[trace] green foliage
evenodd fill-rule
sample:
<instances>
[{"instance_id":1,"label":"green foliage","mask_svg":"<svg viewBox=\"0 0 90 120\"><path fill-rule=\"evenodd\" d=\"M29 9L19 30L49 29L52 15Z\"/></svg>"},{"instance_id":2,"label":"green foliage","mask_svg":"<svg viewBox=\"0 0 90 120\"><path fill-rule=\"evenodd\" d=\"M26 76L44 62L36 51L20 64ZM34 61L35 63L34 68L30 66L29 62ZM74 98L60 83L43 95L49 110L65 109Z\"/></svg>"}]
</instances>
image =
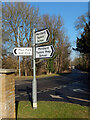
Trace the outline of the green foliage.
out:
<instances>
[{"instance_id":1,"label":"green foliage","mask_svg":"<svg viewBox=\"0 0 90 120\"><path fill-rule=\"evenodd\" d=\"M81 38L77 38L77 46L76 50L82 53L86 54L90 53L90 28L89 23L87 24L86 22L86 25L84 29L84 31L81 35Z\"/></svg>"},{"instance_id":2,"label":"green foliage","mask_svg":"<svg viewBox=\"0 0 90 120\"><path fill-rule=\"evenodd\" d=\"M50 74L50 72L53 73L55 72L54 63L54 59L51 59L47 60L47 68L49 72Z\"/></svg>"},{"instance_id":3,"label":"green foliage","mask_svg":"<svg viewBox=\"0 0 90 120\"><path fill-rule=\"evenodd\" d=\"M89 72L90 66L89 57L86 53L85 56L83 53L79 58L75 58L72 63L72 65L73 65L78 69L82 70L87 71Z\"/></svg>"},{"instance_id":4,"label":"green foliage","mask_svg":"<svg viewBox=\"0 0 90 120\"><path fill-rule=\"evenodd\" d=\"M82 34L81 32L81 37L79 38L77 38L76 44L77 48L73 50L79 51L81 55L81 57L76 59L75 58L75 62L78 64L76 64L77 68L84 70L88 70L89 72L90 66L90 21L88 22L87 23L87 18L90 17L89 15L88 17L86 13L86 17L85 15L83 15L79 17L78 18L76 22L76 26L75 26L77 30L83 30Z\"/></svg>"},{"instance_id":5,"label":"green foliage","mask_svg":"<svg viewBox=\"0 0 90 120\"><path fill-rule=\"evenodd\" d=\"M90 53L90 22L88 22L89 17L90 17L88 13L86 13L86 14L79 17L77 19L75 23L75 26L76 30L82 31L83 30L82 34L81 32L81 37L79 38L77 38L77 43L76 41L77 47L77 48L73 50L76 50L80 52L81 53L87 54Z\"/></svg>"}]
</instances>

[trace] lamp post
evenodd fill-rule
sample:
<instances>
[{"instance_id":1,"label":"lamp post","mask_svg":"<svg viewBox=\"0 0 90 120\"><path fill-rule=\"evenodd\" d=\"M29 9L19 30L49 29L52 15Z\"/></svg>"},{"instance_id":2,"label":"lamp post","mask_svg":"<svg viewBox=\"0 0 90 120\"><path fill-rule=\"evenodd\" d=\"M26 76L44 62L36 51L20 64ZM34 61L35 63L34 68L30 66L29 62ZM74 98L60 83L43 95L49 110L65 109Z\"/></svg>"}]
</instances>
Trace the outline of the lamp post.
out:
<instances>
[{"instance_id":1,"label":"lamp post","mask_svg":"<svg viewBox=\"0 0 90 120\"><path fill-rule=\"evenodd\" d=\"M22 27L24 26L19 26L21 27L18 27L18 47L20 47L20 43L19 36L19 28ZM20 64L20 55L19 58L19 78L21 75Z\"/></svg>"}]
</instances>

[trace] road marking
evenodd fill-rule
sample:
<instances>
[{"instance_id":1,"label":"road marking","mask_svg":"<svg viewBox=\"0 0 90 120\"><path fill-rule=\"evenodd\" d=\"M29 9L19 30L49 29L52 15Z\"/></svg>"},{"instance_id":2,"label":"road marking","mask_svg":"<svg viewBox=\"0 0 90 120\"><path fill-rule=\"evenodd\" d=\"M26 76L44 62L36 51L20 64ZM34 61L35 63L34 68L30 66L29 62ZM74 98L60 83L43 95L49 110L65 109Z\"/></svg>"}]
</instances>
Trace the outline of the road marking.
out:
<instances>
[{"instance_id":1,"label":"road marking","mask_svg":"<svg viewBox=\"0 0 90 120\"><path fill-rule=\"evenodd\" d=\"M47 88L48 91L52 90L52 88Z\"/></svg>"},{"instance_id":2,"label":"road marking","mask_svg":"<svg viewBox=\"0 0 90 120\"><path fill-rule=\"evenodd\" d=\"M48 88L44 90L39 91L36 93L47 92L51 90L59 89L67 87L66 85L62 86L52 88Z\"/></svg>"},{"instance_id":3,"label":"road marking","mask_svg":"<svg viewBox=\"0 0 90 120\"><path fill-rule=\"evenodd\" d=\"M44 92L48 92L49 90L50 89L46 89L45 91L44 89Z\"/></svg>"},{"instance_id":4,"label":"road marking","mask_svg":"<svg viewBox=\"0 0 90 120\"><path fill-rule=\"evenodd\" d=\"M56 98L63 99L62 97L50 94L50 95L52 98Z\"/></svg>"},{"instance_id":5,"label":"road marking","mask_svg":"<svg viewBox=\"0 0 90 120\"><path fill-rule=\"evenodd\" d=\"M14 97L21 97L18 95L16 96Z\"/></svg>"},{"instance_id":6,"label":"road marking","mask_svg":"<svg viewBox=\"0 0 90 120\"><path fill-rule=\"evenodd\" d=\"M39 91L36 93L41 93L45 91L43 90Z\"/></svg>"},{"instance_id":7,"label":"road marking","mask_svg":"<svg viewBox=\"0 0 90 120\"><path fill-rule=\"evenodd\" d=\"M57 88L52 88L52 90L55 90Z\"/></svg>"},{"instance_id":8,"label":"road marking","mask_svg":"<svg viewBox=\"0 0 90 120\"><path fill-rule=\"evenodd\" d=\"M73 91L78 92L89 94L90 94L90 93L85 91L86 90L78 89L73 89Z\"/></svg>"},{"instance_id":9,"label":"road marking","mask_svg":"<svg viewBox=\"0 0 90 120\"><path fill-rule=\"evenodd\" d=\"M54 89L57 89L59 87L54 87Z\"/></svg>"},{"instance_id":10,"label":"road marking","mask_svg":"<svg viewBox=\"0 0 90 120\"><path fill-rule=\"evenodd\" d=\"M89 72L81 71L81 73L87 73Z\"/></svg>"},{"instance_id":11,"label":"road marking","mask_svg":"<svg viewBox=\"0 0 90 120\"><path fill-rule=\"evenodd\" d=\"M20 95L27 95L27 92L22 92L24 93L20 93Z\"/></svg>"},{"instance_id":12,"label":"road marking","mask_svg":"<svg viewBox=\"0 0 90 120\"><path fill-rule=\"evenodd\" d=\"M67 97L69 98L79 100L83 101L90 102L90 100L87 100L79 98L68 96Z\"/></svg>"},{"instance_id":13,"label":"road marking","mask_svg":"<svg viewBox=\"0 0 90 120\"><path fill-rule=\"evenodd\" d=\"M41 91L36 92L39 93L41 93Z\"/></svg>"}]
</instances>

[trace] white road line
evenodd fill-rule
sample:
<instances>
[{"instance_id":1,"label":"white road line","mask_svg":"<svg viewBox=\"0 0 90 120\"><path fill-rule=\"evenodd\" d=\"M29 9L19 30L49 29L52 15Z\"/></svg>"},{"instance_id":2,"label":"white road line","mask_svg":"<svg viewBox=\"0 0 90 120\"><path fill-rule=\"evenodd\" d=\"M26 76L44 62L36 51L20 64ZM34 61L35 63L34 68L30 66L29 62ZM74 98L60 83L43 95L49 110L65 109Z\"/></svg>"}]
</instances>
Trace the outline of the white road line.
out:
<instances>
[{"instance_id":1,"label":"white road line","mask_svg":"<svg viewBox=\"0 0 90 120\"><path fill-rule=\"evenodd\" d=\"M36 93L47 92L51 90L60 89L68 86L65 85L63 86L61 86L52 88L48 88L44 90L39 91Z\"/></svg>"},{"instance_id":2,"label":"white road line","mask_svg":"<svg viewBox=\"0 0 90 120\"><path fill-rule=\"evenodd\" d=\"M56 89L59 87L54 87Z\"/></svg>"},{"instance_id":3,"label":"white road line","mask_svg":"<svg viewBox=\"0 0 90 120\"><path fill-rule=\"evenodd\" d=\"M16 96L14 97L21 97L18 95Z\"/></svg>"},{"instance_id":4,"label":"white road line","mask_svg":"<svg viewBox=\"0 0 90 120\"><path fill-rule=\"evenodd\" d=\"M36 92L39 93L41 93L41 91Z\"/></svg>"},{"instance_id":5,"label":"white road line","mask_svg":"<svg viewBox=\"0 0 90 120\"><path fill-rule=\"evenodd\" d=\"M52 88L52 90L55 90L57 88Z\"/></svg>"},{"instance_id":6,"label":"white road line","mask_svg":"<svg viewBox=\"0 0 90 120\"><path fill-rule=\"evenodd\" d=\"M90 93L85 91L86 90L78 89L72 89L73 91L78 92L89 94L90 94Z\"/></svg>"},{"instance_id":7,"label":"white road line","mask_svg":"<svg viewBox=\"0 0 90 120\"><path fill-rule=\"evenodd\" d=\"M90 100L83 99L74 97L68 96L67 97L69 98L79 100L83 101L90 102Z\"/></svg>"},{"instance_id":8,"label":"white road line","mask_svg":"<svg viewBox=\"0 0 90 120\"><path fill-rule=\"evenodd\" d=\"M52 98L56 98L63 99L62 97L50 94L50 95Z\"/></svg>"},{"instance_id":9,"label":"white road line","mask_svg":"<svg viewBox=\"0 0 90 120\"><path fill-rule=\"evenodd\" d=\"M27 93L25 91L24 93L20 93L20 95L27 95Z\"/></svg>"},{"instance_id":10,"label":"white road line","mask_svg":"<svg viewBox=\"0 0 90 120\"><path fill-rule=\"evenodd\" d=\"M53 89L51 88L47 88L48 91Z\"/></svg>"},{"instance_id":11,"label":"white road line","mask_svg":"<svg viewBox=\"0 0 90 120\"><path fill-rule=\"evenodd\" d=\"M42 92L48 92L50 90L47 89Z\"/></svg>"}]
</instances>

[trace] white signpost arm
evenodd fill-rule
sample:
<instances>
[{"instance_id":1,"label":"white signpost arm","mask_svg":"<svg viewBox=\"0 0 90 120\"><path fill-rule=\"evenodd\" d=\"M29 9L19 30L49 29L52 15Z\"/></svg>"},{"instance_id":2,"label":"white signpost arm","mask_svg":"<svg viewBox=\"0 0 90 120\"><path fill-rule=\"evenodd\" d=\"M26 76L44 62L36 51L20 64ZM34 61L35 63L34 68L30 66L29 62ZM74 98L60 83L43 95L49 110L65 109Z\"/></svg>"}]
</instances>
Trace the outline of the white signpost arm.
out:
<instances>
[{"instance_id":1,"label":"white signpost arm","mask_svg":"<svg viewBox=\"0 0 90 120\"><path fill-rule=\"evenodd\" d=\"M36 42L35 37L35 29L33 29L33 76L32 89L32 93L33 105L33 109L37 109L37 86L36 75L35 62L35 40Z\"/></svg>"}]
</instances>

